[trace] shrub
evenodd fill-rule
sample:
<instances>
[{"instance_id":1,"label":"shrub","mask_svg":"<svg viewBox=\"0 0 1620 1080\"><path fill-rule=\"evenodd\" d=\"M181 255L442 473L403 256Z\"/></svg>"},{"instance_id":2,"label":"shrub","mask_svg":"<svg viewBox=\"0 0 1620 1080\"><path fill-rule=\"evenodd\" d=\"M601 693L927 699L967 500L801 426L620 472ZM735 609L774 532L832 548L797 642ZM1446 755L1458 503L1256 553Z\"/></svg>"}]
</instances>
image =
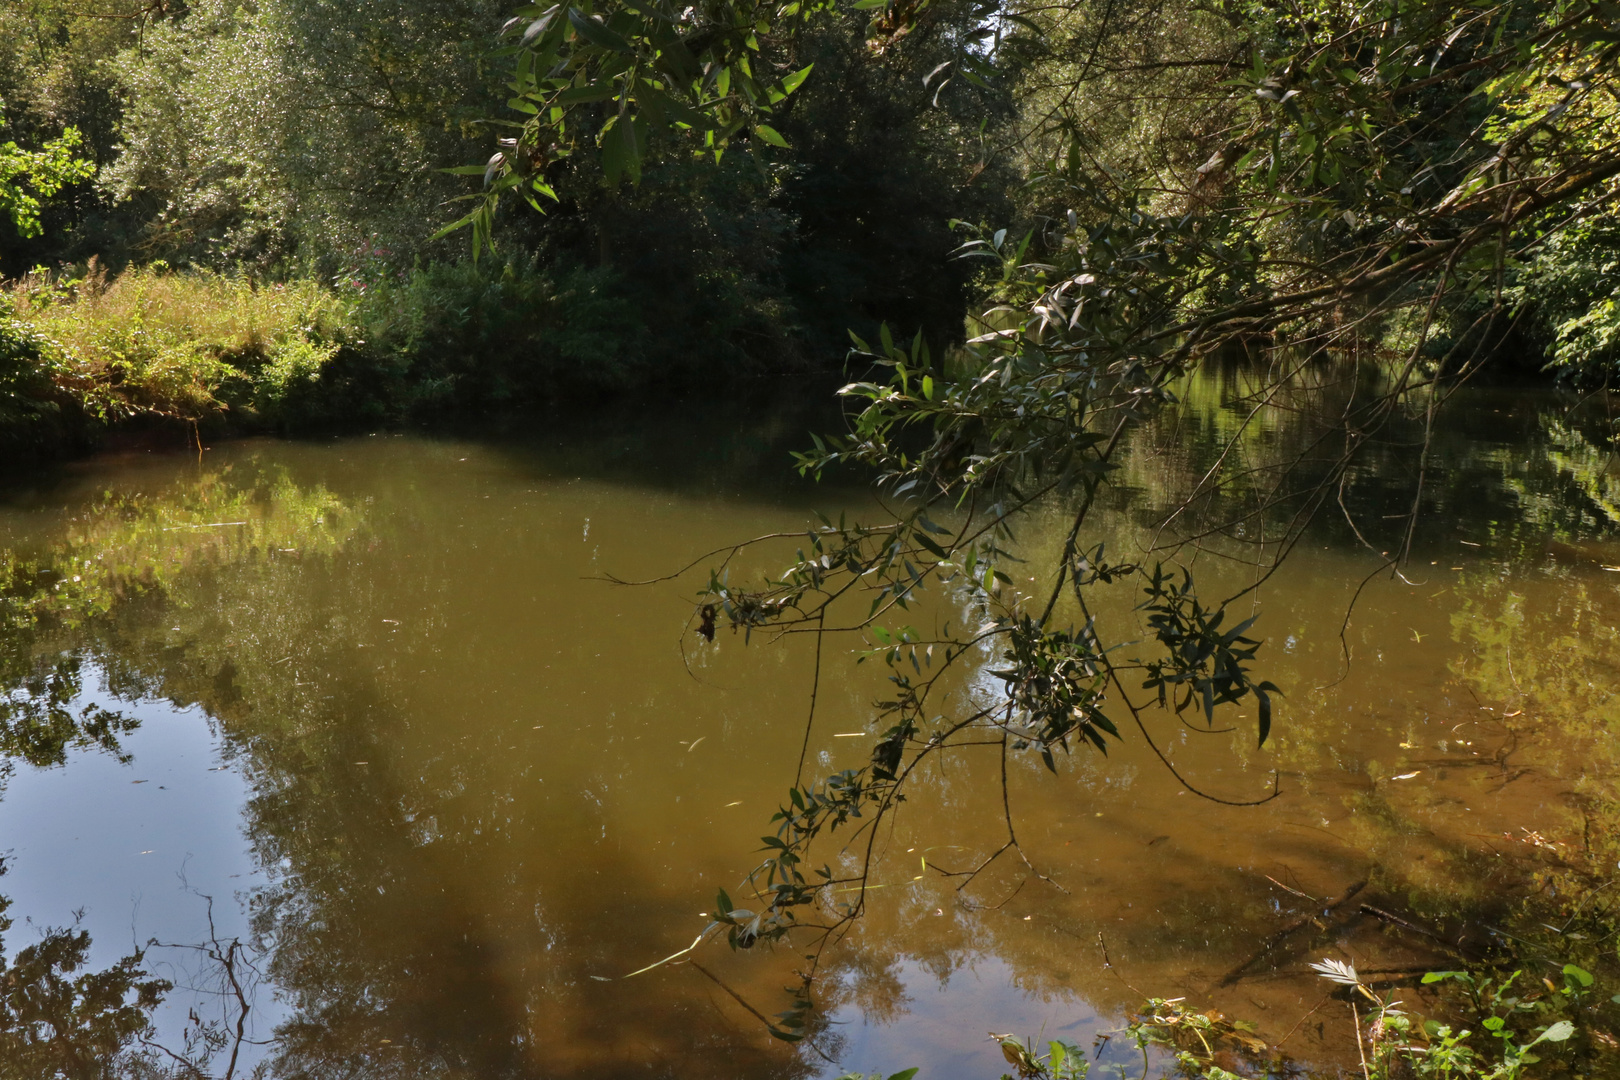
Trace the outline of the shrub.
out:
<instances>
[{"instance_id":1,"label":"shrub","mask_svg":"<svg viewBox=\"0 0 1620 1080\"><path fill-rule=\"evenodd\" d=\"M63 433L61 409L52 375L60 369L60 364L48 341L27 323L15 318L10 297L0 293L0 456L9 461L23 460L61 440Z\"/></svg>"},{"instance_id":2,"label":"shrub","mask_svg":"<svg viewBox=\"0 0 1620 1080\"><path fill-rule=\"evenodd\" d=\"M385 423L448 413L517 412L561 398L626 390L657 379L646 346L648 333L611 270L567 266L543 270L533 263L434 263L397 273L378 262L352 270L333 289L308 279L263 286L246 276L197 271L172 272L160 263L110 279L93 265L78 279L36 272L0 290L9 316L0 369L0 425L11 439L22 438L64 402L84 421L110 423L143 416L245 428Z\"/></svg>"},{"instance_id":3,"label":"shrub","mask_svg":"<svg viewBox=\"0 0 1620 1080\"><path fill-rule=\"evenodd\" d=\"M393 412L492 410L529 407L567 393L627 390L654 375L644 357L647 330L622 292L614 271L573 266L539 268L534 262L430 263L396 275L381 271L349 279L356 297L352 313L356 365L393 385Z\"/></svg>"}]
</instances>

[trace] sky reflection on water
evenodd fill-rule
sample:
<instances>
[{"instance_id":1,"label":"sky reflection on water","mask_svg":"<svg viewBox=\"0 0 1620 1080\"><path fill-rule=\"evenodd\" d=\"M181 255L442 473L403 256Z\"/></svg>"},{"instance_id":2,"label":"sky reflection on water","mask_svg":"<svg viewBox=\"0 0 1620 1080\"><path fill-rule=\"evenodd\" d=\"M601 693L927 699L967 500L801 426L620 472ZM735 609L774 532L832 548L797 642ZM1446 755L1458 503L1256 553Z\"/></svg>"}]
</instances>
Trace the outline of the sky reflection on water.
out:
<instances>
[{"instance_id":1,"label":"sky reflection on water","mask_svg":"<svg viewBox=\"0 0 1620 1080\"><path fill-rule=\"evenodd\" d=\"M10 676L19 687L64 656L80 658L83 688L57 720L95 701L139 723L114 754L67 744L65 768L15 763L0 808L11 953L84 907L98 968L147 940L202 941L210 894L219 938L253 941L266 978L252 1014L271 1075L416 1077L835 1076L832 1063L772 1040L738 1000L774 1014L797 958L709 951L702 964L618 978L688 943L717 885L732 889L747 871L799 750L811 659L805 647L682 634L698 578L633 590L604 584L599 575L651 576L740 537L803 526L812 507L871 508L860 491L780 480L793 422L715 434L650 426L598 435L601 454L572 436L529 447L410 437L229 444L195 455L92 461L0 509L0 546L13 561L12 590L45 614L6 633ZM1286 797L1255 810L1215 807L1187 795L1134 737L1103 757L1076 755L1056 779L1020 760L1012 792L1029 853L1070 891L1027 882L1009 859L963 894L928 867L969 865L1000 841L992 761L963 757L920 777L914 807L886 840L881 901L835 957L822 1050L845 1068L991 1077L1003 1069L988 1030L1063 1036L1087 1046L1144 993L1197 995L1284 1032L1319 993L1297 957L1273 957L1224 988L1221 979L1280 924L1362 877L1379 899L1463 932L1519 870L1551 855L1513 839L1524 830L1570 842L1583 798L1612 791L1608 673L1620 604L1606 462L1543 401L1535 424L1508 433L1478 420L1505 407L1486 393L1443 434L1429 529L1415 550L1413 585L1380 579L1339 640L1347 599L1378 559L1330 517L1262 593L1266 672L1288 692L1271 744L1256 751L1246 717L1234 735L1197 735L1166 716L1153 721L1167 753L1195 783L1231 796L1264 794L1279 770ZM826 770L859 763L879 673L837 657L823 686L811 752ZM1140 446L1120 484L1138 501L1175 496L1200 475L1199 436L1184 425L1171 441ZM1319 943L1391 967L1431 964L1434 950L1364 920ZM1395 442L1348 493L1347 505L1375 530L1408 462ZM1192 561L1210 590L1243 584L1245 569L1216 557L1225 537ZM1289 1049L1326 1060L1343 1051L1342 1032L1302 1030ZM159 1037L173 1041L196 997L181 987L157 1013ZM1059 541L1056 513L1020 534L1029 554ZM174 968L174 950L153 950L148 969L186 985ZM1116 596L1098 610L1128 626L1132 597ZM1295 435L1275 424L1259 432L1272 451ZM1115 519L1124 545L1134 505L1122 502Z\"/></svg>"}]
</instances>

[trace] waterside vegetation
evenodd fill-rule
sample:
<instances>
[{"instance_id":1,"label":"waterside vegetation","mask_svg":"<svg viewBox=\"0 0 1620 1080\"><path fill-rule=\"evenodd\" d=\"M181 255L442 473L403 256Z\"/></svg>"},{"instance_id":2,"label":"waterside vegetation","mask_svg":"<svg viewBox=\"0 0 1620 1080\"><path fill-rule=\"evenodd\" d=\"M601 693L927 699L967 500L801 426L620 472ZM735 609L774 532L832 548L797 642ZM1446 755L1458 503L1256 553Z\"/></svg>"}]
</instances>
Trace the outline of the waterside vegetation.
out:
<instances>
[{"instance_id":1,"label":"waterside vegetation","mask_svg":"<svg viewBox=\"0 0 1620 1080\"><path fill-rule=\"evenodd\" d=\"M492 2L391 3L384 19L309 0L151 6L123 0L91 15L59 0L20 0L0 13L0 122L4 123L0 274L8 276L0 438L43 455L85 446L106 423L298 428L512 414L586 394L678 386L705 390L742 377L867 371L873 358L846 359L848 331L869 342L885 322L907 339L920 330L941 358L963 337L966 317L997 307L973 332L1072 315L1083 294L1152 296L1156 343L1203 325L1185 355L1206 355L1226 340L1405 357L1453 373L1485 364L1602 384L1616 359L1619 238L1609 220L1615 114L1603 77L1611 14L1601 2L1417 7L1390 23L1378 8L1351 15L1333 5L1081 0L1054 8L991 3L722 5L707 13L511 12ZM318 306L321 314L244 346L237 330L267 317L260 287ZM154 291L140 305L152 329L104 324ZM1101 250L1134 284L1097 275ZM456 215L477 248L500 248L474 266ZM1447 283L1430 304L1421 282L1439 273Z\"/></svg>"}]
</instances>

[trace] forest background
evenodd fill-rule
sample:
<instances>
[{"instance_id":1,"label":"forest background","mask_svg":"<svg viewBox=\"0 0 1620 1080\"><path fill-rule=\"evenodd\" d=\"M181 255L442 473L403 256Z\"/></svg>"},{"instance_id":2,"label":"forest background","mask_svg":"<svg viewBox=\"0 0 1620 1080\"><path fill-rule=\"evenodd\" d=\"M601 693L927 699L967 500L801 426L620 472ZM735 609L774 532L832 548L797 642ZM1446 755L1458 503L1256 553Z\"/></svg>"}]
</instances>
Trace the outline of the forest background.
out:
<instances>
[{"instance_id":1,"label":"forest background","mask_svg":"<svg viewBox=\"0 0 1620 1080\"><path fill-rule=\"evenodd\" d=\"M507 4L500 1L334 3L315 0L173 3L8 0L0 9L0 91L9 152L89 162L45 194L17 178L38 209L0 217L0 271L9 279L0 386L0 427L14 458L78 446L108 423L182 421L278 428L520 413L565 398L841 371L850 330L870 334L881 319L959 339L972 271L948 256L960 242L950 220L1004 220L1014 216L1014 167L987 158L985 136L1010 110L1006 91L972 90L972 108L936 108L921 80L943 43L882 61L864 46L865 15L828 19L794 46L819 71L779 122L790 147L741 148L717 161L671 145L648 162L638 185L605 183L599 162L583 154L561 163L554 180L559 201L542 217L513 200L492 253L474 264L465 233L433 238L460 211L451 201L477 186L447 169L488 158L508 93L495 47Z\"/></svg>"},{"instance_id":2,"label":"forest background","mask_svg":"<svg viewBox=\"0 0 1620 1080\"><path fill-rule=\"evenodd\" d=\"M0 329L0 438L12 462L84 448L109 427L299 428L520 414L561 400L635 391L773 384L772 376L845 374L850 333L871 341L884 322L907 338L920 330L937 351L962 341L970 311L1017 296L1015 264L1061 248L1081 184L1110 176L1115 214L1124 201L1167 219L1196 216L1230 196L1234 135L1253 99L1258 25L1287 45L1352 5L1183 0L1099 0L1048 6L967 0L752 10L753 56L791 82L729 95L739 107L646 126L655 109L626 90L614 102L578 79L538 142L525 133L523 169L495 140L537 109L522 93L520 65L539 21L513 20L505 2L234 0L5 0L0 19L0 272L7 280ZM1603 378L1614 354L1620 236L1608 222L1609 181L1585 192L1574 217L1506 263L1489 287L1519 299L1510 328L1490 332L1495 366ZM1570 4L1547 3L1446 18L1450 45L1420 63L1469 72L1491 34L1528 44ZM482 177L486 190L537 177L536 214L509 192L484 258L473 260L465 231L443 234ZM1354 209L1316 208L1329 222L1294 253L1326 262L1361 246ZM1431 160L1461 162L1480 141L1479 129L1459 121L1423 145ZM1476 97L1491 69L1436 85L1448 112ZM1412 328L1397 317L1361 326L1357 339L1401 349ZM1443 305L1463 323L1480 298L1461 289ZM1437 359L1455 342L1425 326L1425 352ZM730 75L732 59L709 42L705 69ZM1610 101L1589 113L1603 143L1614 112ZM708 15L733 22L747 5L721 5ZM1580 4L1604 26L1603 5Z\"/></svg>"}]
</instances>

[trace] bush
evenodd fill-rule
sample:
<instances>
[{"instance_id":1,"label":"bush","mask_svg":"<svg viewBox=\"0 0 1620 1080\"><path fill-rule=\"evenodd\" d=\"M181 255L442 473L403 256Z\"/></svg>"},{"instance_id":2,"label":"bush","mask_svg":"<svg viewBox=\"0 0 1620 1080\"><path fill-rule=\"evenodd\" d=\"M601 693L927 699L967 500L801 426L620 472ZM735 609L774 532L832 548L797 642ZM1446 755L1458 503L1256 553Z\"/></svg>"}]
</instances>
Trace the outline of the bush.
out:
<instances>
[{"instance_id":1,"label":"bush","mask_svg":"<svg viewBox=\"0 0 1620 1080\"><path fill-rule=\"evenodd\" d=\"M353 292L351 378L390 387L382 399L370 402L370 411L402 415L529 408L567 394L623 391L648 380L654 374L644 359L647 332L611 270L569 266L541 270L534 262L431 263L402 273L358 272L347 283Z\"/></svg>"},{"instance_id":2,"label":"bush","mask_svg":"<svg viewBox=\"0 0 1620 1080\"><path fill-rule=\"evenodd\" d=\"M64 434L62 411L52 375L60 369L60 364L48 341L27 323L15 318L10 297L0 293L0 457L11 463L30 458L51 448L62 441Z\"/></svg>"},{"instance_id":3,"label":"bush","mask_svg":"<svg viewBox=\"0 0 1620 1080\"><path fill-rule=\"evenodd\" d=\"M68 413L84 430L140 417L249 430L347 426L471 414L516 413L557 401L624 391L662 380L647 344L649 335L614 271L569 265L542 269L532 262L433 263L405 271L389 270L379 257L345 274L334 289L309 279L262 285L250 277L199 271L172 272L160 264L110 279L93 265L80 278L35 273L0 290L6 314L0 328L0 446L39 440Z\"/></svg>"},{"instance_id":4,"label":"bush","mask_svg":"<svg viewBox=\"0 0 1620 1080\"><path fill-rule=\"evenodd\" d=\"M1546 358L1548 369L1573 382L1596 385L1612 382L1620 367L1620 228L1606 215L1596 214L1549 238L1522 269L1508 295L1527 317L1528 334L1538 355Z\"/></svg>"}]
</instances>

